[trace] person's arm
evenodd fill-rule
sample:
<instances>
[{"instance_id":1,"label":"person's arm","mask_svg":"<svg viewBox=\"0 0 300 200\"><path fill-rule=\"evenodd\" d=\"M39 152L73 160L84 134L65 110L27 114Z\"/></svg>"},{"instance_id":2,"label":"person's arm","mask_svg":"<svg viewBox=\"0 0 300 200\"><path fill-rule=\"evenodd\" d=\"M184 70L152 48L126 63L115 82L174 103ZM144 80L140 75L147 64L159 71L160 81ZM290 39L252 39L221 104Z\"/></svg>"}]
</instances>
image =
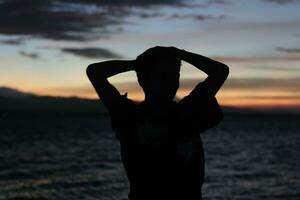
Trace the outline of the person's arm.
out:
<instances>
[{"instance_id":1,"label":"person's arm","mask_svg":"<svg viewBox=\"0 0 300 200\"><path fill-rule=\"evenodd\" d=\"M187 62L191 64L200 70L206 73L208 76L203 83L203 87L205 87L204 91L209 95L214 96L218 91L228 76L229 72L229 67L226 65L220 62L211 59L201 55L171 47L173 52L176 57Z\"/></svg>"},{"instance_id":2,"label":"person's arm","mask_svg":"<svg viewBox=\"0 0 300 200\"><path fill-rule=\"evenodd\" d=\"M215 126L221 122L223 118L223 114L221 109L215 96L218 91L226 79L229 73L229 67L224 64L203 56L183 50L178 49L174 47L170 47L170 51L174 56L191 64L208 75L204 81L199 83L193 90L190 94L183 98L179 103L181 110L182 123L185 129L187 130L186 133L196 133L203 132L206 130Z\"/></svg>"},{"instance_id":3,"label":"person's arm","mask_svg":"<svg viewBox=\"0 0 300 200\"><path fill-rule=\"evenodd\" d=\"M87 67L86 72L88 77L104 105L110 109L111 106L120 99L121 96L119 92L114 86L109 83L108 78L117 74L124 72L129 71L134 69L134 60L109 60L111 61L107 61L91 64Z\"/></svg>"}]
</instances>

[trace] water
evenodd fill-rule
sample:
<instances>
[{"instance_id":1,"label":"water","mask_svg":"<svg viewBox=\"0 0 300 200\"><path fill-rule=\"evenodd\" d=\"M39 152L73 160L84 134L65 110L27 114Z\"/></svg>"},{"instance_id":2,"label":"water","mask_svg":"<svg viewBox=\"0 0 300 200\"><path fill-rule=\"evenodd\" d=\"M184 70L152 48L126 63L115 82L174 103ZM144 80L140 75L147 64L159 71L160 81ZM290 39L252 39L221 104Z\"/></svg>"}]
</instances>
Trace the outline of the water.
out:
<instances>
[{"instance_id":1,"label":"water","mask_svg":"<svg viewBox=\"0 0 300 200\"><path fill-rule=\"evenodd\" d=\"M119 200L126 199L128 191L128 184L125 173L120 162L119 145L109 127L109 120L104 117L86 117L50 118L40 118L28 119L20 118L0 120L0 199L19 200L42 200L46 199L53 200ZM253 200L264 199L286 199L293 200L300 199L300 124L299 116L278 115L252 116L240 115L242 116L229 116L217 127L202 135L205 150L206 164L206 174L203 192L204 199L212 200L225 199Z\"/></svg>"}]
</instances>

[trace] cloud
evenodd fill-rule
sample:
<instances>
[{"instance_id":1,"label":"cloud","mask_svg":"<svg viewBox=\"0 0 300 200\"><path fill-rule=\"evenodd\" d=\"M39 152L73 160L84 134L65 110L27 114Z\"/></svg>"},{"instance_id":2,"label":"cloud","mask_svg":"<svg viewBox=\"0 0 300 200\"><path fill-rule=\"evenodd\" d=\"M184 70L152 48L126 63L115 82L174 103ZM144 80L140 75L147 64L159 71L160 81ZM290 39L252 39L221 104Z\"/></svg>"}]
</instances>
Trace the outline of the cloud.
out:
<instances>
[{"instance_id":1,"label":"cloud","mask_svg":"<svg viewBox=\"0 0 300 200\"><path fill-rule=\"evenodd\" d=\"M39 55L35 53L28 53L24 51L20 51L19 54L25 57L32 59L38 59L39 57Z\"/></svg>"},{"instance_id":2,"label":"cloud","mask_svg":"<svg viewBox=\"0 0 300 200\"><path fill-rule=\"evenodd\" d=\"M1 40L0 42L1 44L12 45L18 45L23 44L23 41L20 39L8 39L6 40Z\"/></svg>"},{"instance_id":3,"label":"cloud","mask_svg":"<svg viewBox=\"0 0 300 200\"><path fill-rule=\"evenodd\" d=\"M266 88L271 89L280 90L284 89L289 90L299 91L300 87L300 79L298 78L231 78L233 79L228 79L225 83L225 87L228 88L239 89L244 88L253 89L257 89L261 88L266 89Z\"/></svg>"},{"instance_id":4,"label":"cloud","mask_svg":"<svg viewBox=\"0 0 300 200\"><path fill-rule=\"evenodd\" d=\"M279 47L275 49L278 51L288 53L300 53L300 48L285 48Z\"/></svg>"},{"instance_id":5,"label":"cloud","mask_svg":"<svg viewBox=\"0 0 300 200\"><path fill-rule=\"evenodd\" d=\"M145 19L159 17L163 16L165 15L161 12L145 13L147 12L139 12L141 13L136 13L135 15L141 18Z\"/></svg>"},{"instance_id":6,"label":"cloud","mask_svg":"<svg viewBox=\"0 0 300 200\"><path fill-rule=\"evenodd\" d=\"M300 68L298 67L284 67L268 66L251 66L251 68L254 68L262 70L278 71L284 71L284 72L289 71L293 71L297 72L296 71L300 72Z\"/></svg>"},{"instance_id":7,"label":"cloud","mask_svg":"<svg viewBox=\"0 0 300 200\"><path fill-rule=\"evenodd\" d=\"M241 57L233 56L213 56L212 58L218 61L226 63L243 63L262 62L267 62L282 61L286 61L288 62L293 61L300 61L300 56L259 56L249 57L245 57L239 56Z\"/></svg>"},{"instance_id":8,"label":"cloud","mask_svg":"<svg viewBox=\"0 0 300 200\"><path fill-rule=\"evenodd\" d=\"M121 58L121 56L109 50L102 48L62 48L61 51L75 55L88 58Z\"/></svg>"},{"instance_id":9,"label":"cloud","mask_svg":"<svg viewBox=\"0 0 300 200\"><path fill-rule=\"evenodd\" d=\"M286 99L291 100L298 100L300 99L300 95L296 95L298 94L292 96L290 95L266 95L268 96L257 95L253 94L255 95L238 96L239 99L263 99L267 100L270 99L274 99L281 100L279 99L288 100Z\"/></svg>"},{"instance_id":10,"label":"cloud","mask_svg":"<svg viewBox=\"0 0 300 200\"><path fill-rule=\"evenodd\" d=\"M225 81L225 85L221 87L224 89L233 90L251 90L256 91L261 90L278 91L283 92L281 91L286 91L290 92L299 93L300 89L300 79L298 78L230 78ZM199 79L185 79L187 80L182 80L181 83L180 88L186 89L193 88L197 82L203 81Z\"/></svg>"},{"instance_id":11,"label":"cloud","mask_svg":"<svg viewBox=\"0 0 300 200\"><path fill-rule=\"evenodd\" d=\"M290 65L287 63L292 62L292 63L296 62L300 62L300 56L292 55L294 56L255 56L251 57L227 56L213 56L212 59L225 63L229 65L235 63L239 63L239 67L245 67L243 68L253 69L253 68L261 70L280 71L300 71L300 67L298 66ZM281 66L278 66L278 63L281 63Z\"/></svg>"},{"instance_id":12,"label":"cloud","mask_svg":"<svg viewBox=\"0 0 300 200\"><path fill-rule=\"evenodd\" d=\"M26 36L45 39L73 41L85 41L108 36L117 32L121 31L120 26L129 22L126 17L134 15L141 18L150 18L164 16L158 11L162 6L185 7L192 6L192 1L184 0L109 0L105 1L93 0L60 0L52 1L30 0L2 0L0 4L0 34L12 36ZM221 4L226 1L219 0L206 0L203 5ZM201 15L193 17L201 19ZM149 10L155 11L149 14Z\"/></svg>"},{"instance_id":13,"label":"cloud","mask_svg":"<svg viewBox=\"0 0 300 200\"><path fill-rule=\"evenodd\" d=\"M97 0L59 0L55 1L23 0L3 0L0 5L0 34L11 35L17 35L21 36L25 35L34 37L58 40L71 40L82 41L101 37L115 32L111 26L125 23L124 17L125 17L131 14L131 6L142 7L153 5L181 5L183 1L179 0L144 0L140 1L134 0L133 1L127 0L95 1ZM150 17L146 14L140 17Z\"/></svg>"},{"instance_id":14,"label":"cloud","mask_svg":"<svg viewBox=\"0 0 300 200\"><path fill-rule=\"evenodd\" d=\"M93 35L93 28L103 29L108 25L122 23L100 11L96 11L92 13L87 13L83 10L89 5L82 5L83 11L80 11L79 8L74 7L69 8L64 4L54 4L53 1L45 1L31 0L27 1L19 0L8 0L10 1L5 1L0 4L0 33L7 35L17 35L21 36L26 35L33 37L61 40L86 40L94 37L97 35Z\"/></svg>"},{"instance_id":15,"label":"cloud","mask_svg":"<svg viewBox=\"0 0 300 200\"><path fill-rule=\"evenodd\" d=\"M296 2L296 0L264 0L262 1L268 2L280 4L283 5L281 4L286 4Z\"/></svg>"},{"instance_id":16,"label":"cloud","mask_svg":"<svg viewBox=\"0 0 300 200\"><path fill-rule=\"evenodd\" d=\"M223 15L217 16L206 15L196 14L176 14L178 13L174 14L167 18L168 19L192 19L202 21L211 19L215 19L220 20L225 18L227 17Z\"/></svg>"},{"instance_id":17,"label":"cloud","mask_svg":"<svg viewBox=\"0 0 300 200\"><path fill-rule=\"evenodd\" d=\"M209 0L208 3L213 4L221 4L222 5L229 4L229 1L227 0Z\"/></svg>"}]
</instances>

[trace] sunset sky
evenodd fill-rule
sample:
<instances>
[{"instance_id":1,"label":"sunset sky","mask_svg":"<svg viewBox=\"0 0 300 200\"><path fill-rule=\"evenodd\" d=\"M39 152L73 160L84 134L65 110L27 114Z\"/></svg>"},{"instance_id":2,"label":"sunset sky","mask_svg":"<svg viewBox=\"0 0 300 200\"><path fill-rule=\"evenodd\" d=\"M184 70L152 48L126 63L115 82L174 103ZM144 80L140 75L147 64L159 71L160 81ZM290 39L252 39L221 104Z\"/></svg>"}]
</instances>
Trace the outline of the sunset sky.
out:
<instances>
[{"instance_id":1,"label":"sunset sky","mask_svg":"<svg viewBox=\"0 0 300 200\"><path fill-rule=\"evenodd\" d=\"M174 46L212 58L227 64L230 68L230 76L217 96L220 104L229 106L244 107L283 108L300 107L300 0L193 0L60 0L52 1L30 0L0 0L0 85L42 95L69 96L96 98L96 94L88 80L85 71L88 64L110 59L133 59L148 48L158 45L163 46ZM183 63L181 74L181 85L177 95L181 97L187 94L197 83L205 78L205 74L187 63ZM134 71L118 75L110 79L122 93L127 91L130 98L139 99L143 97L141 90L137 84Z\"/></svg>"}]
</instances>

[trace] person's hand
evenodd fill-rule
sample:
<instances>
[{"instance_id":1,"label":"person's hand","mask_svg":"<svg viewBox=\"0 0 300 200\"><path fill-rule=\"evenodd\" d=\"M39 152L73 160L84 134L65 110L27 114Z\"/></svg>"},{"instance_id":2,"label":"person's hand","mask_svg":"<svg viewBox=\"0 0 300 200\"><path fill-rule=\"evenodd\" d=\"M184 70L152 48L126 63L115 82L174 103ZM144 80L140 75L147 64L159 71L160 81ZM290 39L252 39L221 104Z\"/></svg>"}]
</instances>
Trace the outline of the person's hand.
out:
<instances>
[{"instance_id":1,"label":"person's hand","mask_svg":"<svg viewBox=\"0 0 300 200\"><path fill-rule=\"evenodd\" d=\"M171 46L167 47L163 46L156 46L154 47L153 47L147 50L151 51L155 51L154 52L159 54L162 55L170 55L176 57L178 56L176 56L179 50L178 48Z\"/></svg>"},{"instance_id":2,"label":"person's hand","mask_svg":"<svg viewBox=\"0 0 300 200\"><path fill-rule=\"evenodd\" d=\"M162 59L160 58L166 57L170 58L171 57L177 58L177 59L181 60L181 57L180 57L182 50L172 46L164 47L166 46L156 46L148 49L139 55L137 57L134 61L133 68L135 70L137 70L137 67L140 66L140 62L155 60L157 58ZM144 64L143 62L142 66Z\"/></svg>"},{"instance_id":3,"label":"person's hand","mask_svg":"<svg viewBox=\"0 0 300 200\"><path fill-rule=\"evenodd\" d=\"M136 59L132 60L131 59L131 64L132 70L136 70L137 64L137 63Z\"/></svg>"}]
</instances>

